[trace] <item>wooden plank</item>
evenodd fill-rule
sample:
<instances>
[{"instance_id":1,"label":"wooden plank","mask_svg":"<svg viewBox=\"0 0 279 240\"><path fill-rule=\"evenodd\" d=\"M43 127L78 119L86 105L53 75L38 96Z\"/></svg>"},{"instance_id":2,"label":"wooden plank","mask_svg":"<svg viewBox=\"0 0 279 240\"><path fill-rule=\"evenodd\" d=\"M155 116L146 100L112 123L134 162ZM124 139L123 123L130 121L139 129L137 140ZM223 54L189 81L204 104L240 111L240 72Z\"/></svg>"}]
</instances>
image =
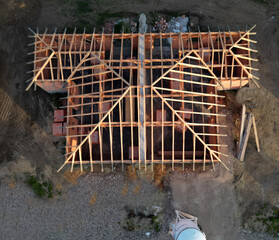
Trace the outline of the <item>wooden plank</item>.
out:
<instances>
[{"instance_id":1,"label":"wooden plank","mask_svg":"<svg viewBox=\"0 0 279 240\"><path fill-rule=\"evenodd\" d=\"M212 96L212 97L216 96L220 98L224 98L225 96L213 94L203 93L197 92L187 91L175 89L175 92L186 93L187 95L187 93L199 96ZM159 90L169 91L173 91L173 89L166 88L160 87L152 87Z\"/></svg>"},{"instance_id":2,"label":"wooden plank","mask_svg":"<svg viewBox=\"0 0 279 240\"><path fill-rule=\"evenodd\" d=\"M237 48L249 51L256 52L257 54L258 51L254 49L249 48L240 46L238 45L233 46L236 48Z\"/></svg>"},{"instance_id":3,"label":"wooden plank","mask_svg":"<svg viewBox=\"0 0 279 240\"><path fill-rule=\"evenodd\" d=\"M124 161L123 150L123 131L122 120L122 116L121 101L119 104L119 113L120 129L120 137L121 151L121 155L122 167L122 171L124 170L123 159Z\"/></svg>"},{"instance_id":4,"label":"wooden plank","mask_svg":"<svg viewBox=\"0 0 279 240\"><path fill-rule=\"evenodd\" d=\"M153 95L153 91L151 88L151 169L153 172L153 168L154 152L154 129L153 124L154 114ZM152 47L153 49L152 40L152 34L150 34L150 59L152 60ZM151 69L150 74L150 78L152 84L153 82L153 70ZM152 66L152 61L151 62L151 68Z\"/></svg>"},{"instance_id":5,"label":"wooden plank","mask_svg":"<svg viewBox=\"0 0 279 240\"><path fill-rule=\"evenodd\" d=\"M139 159L138 163L139 169L140 170L141 168L141 157L142 159L141 152L141 139L140 141L141 133L141 128L140 115L138 114L138 145L139 153L138 151ZM137 104L138 112L139 114L140 112L140 89L138 85L137 88Z\"/></svg>"},{"instance_id":6,"label":"wooden plank","mask_svg":"<svg viewBox=\"0 0 279 240\"><path fill-rule=\"evenodd\" d=\"M82 151L80 147L79 150L79 156L80 168L81 172L83 172L83 168L82 157Z\"/></svg>"},{"instance_id":7,"label":"wooden plank","mask_svg":"<svg viewBox=\"0 0 279 240\"><path fill-rule=\"evenodd\" d=\"M194 135L193 144L193 171L195 171L195 167L196 153L196 138Z\"/></svg>"},{"instance_id":8,"label":"wooden plank","mask_svg":"<svg viewBox=\"0 0 279 240\"><path fill-rule=\"evenodd\" d=\"M110 150L111 160L112 172L113 170L113 138L111 124L111 118L110 114L111 114L110 112L108 116L109 124L109 131L110 139L109 137L110 141Z\"/></svg>"},{"instance_id":9,"label":"wooden plank","mask_svg":"<svg viewBox=\"0 0 279 240\"><path fill-rule=\"evenodd\" d=\"M185 162L185 164L192 164L193 160L191 159L186 159ZM159 159L154 159L154 164L161 164L161 160ZM171 164L172 162L172 160L170 159L165 159L165 163L167 164ZM196 159L196 163L198 164L202 164L203 162L204 161L200 159ZM104 159L103 164L111 164L110 160L105 160ZM120 159L118 160L114 160L114 163L117 164L121 164L121 160ZM175 160L174 162L177 164L181 164L182 162L182 160ZM124 160L124 163L127 164L131 164L131 160ZM89 160L85 160L84 159L83 164L90 164L90 162ZM94 159L93 164L98 164L101 162L97 160L95 160ZM211 163L211 160L207 158L206 163ZM149 158L147 161L148 164L152 162L151 161ZM220 162L217 160L213 160L214 163ZM74 164L78 164L80 162L76 161L75 160ZM70 164L68 161L67 164Z\"/></svg>"},{"instance_id":10,"label":"wooden plank","mask_svg":"<svg viewBox=\"0 0 279 240\"><path fill-rule=\"evenodd\" d=\"M164 126L163 121L164 117L163 113L164 115L164 102L162 102L162 124L161 135L162 139L161 144L162 142L161 146L162 152L162 165L161 163L162 170L163 172L164 160Z\"/></svg>"},{"instance_id":11,"label":"wooden plank","mask_svg":"<svg viewBox=\"0 0 279 240\"><path fill-rule=\"evenodd\" d=\"M174 151L175 141L175 133L174 120L175 116L173 112L172 114L172 161L173 159L172 165L172 169L174 172L174 161L175 157L174 153L175 149ZM163 122L163 119L162 120Z\"/></svg>"},{"instance_id":12,"label":"wooden plank","mask_svg":"<svg viewBox=\"0 0 279 240\"><path fill-rule=\"evenodd\" d=\"M252 125L252 115L250 112L248 115L246 130L245 128L244 132L241 144L240 143L239 153L238 151L238 156L237 156L240 161L243 161L244 159L246 149L249 137L250 132Z\"/></svg>"},{"instance_id":13,"label":"wooden plank","mask_svg":"<svg viewBox=\"0 0 279 240\"><path fill-rule=\"evenodd\" d=\"M103 158L102 143L103 145L102 139L102 135L100 126L98 126L99 137L100 145L99 144L100 148L100 154L101 168L102 173L103 171Z\"/></svg>"},{"instance_id":14,"label":"wooden plank","mask_svg":"<svg viewBox=\"0 0 279 240\"><path fill-rule=\"evenodd\" d=\"M182 167L184 171L185 166L184 162L185 158L185 137L186 139L185 134L185 124L183 124L183 136L182 145L183 143L182 152L182 158L183 164Z\"/></svg>"},{"instance_id":15,"label":"wooden plank","mask_svg":"<svg viewBox=\"0 0 279 240\"><path fill-rule=\"evenodd\" d=\"M240 43L241 40L244 40L242 39L246 37L246 34L247 36L250 32L251 34L251 32L256 26L255 24L250 30L245 32L245 34L240 37L229 49L230 50L234 47L239 43Z\"/></svg>"},{"instance_id":16,"label":"wooden plank","mask_svg":"<svg viewBox=\"0 0 279 240\"><path fill-rule=\"evenodd\" d=\"M169 77L163 77L163 79L175 81L187 83L191 83L201 85L212 86L216 87L219 85L206 83L201 82L197 82L184 79L173 78ZM183 73L185 72L180 72ZM190 75L192 75L191 73Z\"/></svg>"},{"instance_id":17,"label":"wooden plank","mask_svg":"<svg viewBox=\"0 0 279 240\"><path fill-rule=\"evenodd\" d=\"M34 82L37 81L38 76L42 73L47 64L51 61L52 58L55 53L54 50L40 69L36 74L32 81L31 82L26 89L26 91L28 91Z\"/></svg>"},{"instance_id":18,"label":"wooden plank","mask_svg":"<svg viewBox=\"0 0 279 240\"><path fill-rule=\"evenodd\" d=\"M217 78L215 76L205 75L195 73L183 71L173 70L170 71L172 72L188 75L197 76L203 78L201 77L215 79Z\"/></svg>"},{"instance_id":19,"label":"wooden plank","mask_svg":"<svg viewBox=\"0 0 279 240\"><path fill-rule=\"evenodd\" d=\"M75 152L72 157L72 159L71 170L69 171L73 172L74 165L75 159Z\"/></svg>"},{"instance_id":20,"label":"wooden plank","mask_svg":"<svg viewBox=\"0 0 279 240\"><path fill-rule=\"evenodd\" d=\"M152 84L152 86L154 86L164 77L168 75L170 71L171 71L175 68L176 68L178 64L184 61L184 58L185 60L187 56L188 58L191 56L189 56L192 52L192 51L190 52L181 59L178 63L173 66L167 71ZM197 58L198 60L200 59L198 58Z\"/></svg>"},{"instance_id":21,"label":"wooden plank","mask_svg":"<svg viewBox=\"0 0 279 240\"><path fill-rule=\"evenodd\" d=\"M205 171L205 167L206 157L206 148L204 145L203 158L203 171Z\"/></svg>"},{"instance_id":22,"label":"wooden plank","mask_svg":"<svg viewBox=\"0 0 279 240\"><path fill-rule=\"evenodd\" d=\"M210 151L210 156L212 165L213 167L214 172L215 171L215 167L214 160L212 155L212 151Z\"/></svg>"},{"instance_id":23,"label":"wooden plank","mask_svg":"<svg viewBox=\"0 0 279 240\"><path fill-rule=\"evenodd\" d=\"M92 151L92 146L91 137L89 137L88 139L89 143L88 141L89 147L90 161L91 172L93 172L93 166Z\"/></svg>"},{"instance_id":24,"label":"wooden plank","mask_svg":"<svg viewBox=\"0 0 279 240\"><path fill-rule=\"evenodd\" d=\"M257 147L257 151L260 152L260 149L258 135L256 125L256 123L254 115L252 115L253 126L255 137L255 139Z\"/></svg>"},{"instance_id":25,"label":"wooden plank","mask_svg":"<svg viewBox=\"0 0 279 240\"><path fill-rule=\"evenodd\" d=\"M190 103L204 105L209 105L210 107L214 106L225 107L225 105L213 103L200 102L196 101L188 100L176 99L172 99L166 98L166 95L160 95L162 96L168 101L174 101L179 102Z\"/></svg>"},{"instance_id":26,"label":"wooden plank","mask_svg":"<svg viewBox=\"0 0 279 240\"><path fill-rule=\"evenodd\" d=\"M239 143L238 150L240 149L240 145L242 141L243 134L245 121L246 115L246 107L244 103L242 106L242 108L241 123L240 128Z\"/></svg>"},{"instance_id":27,"label":"wooden plank","mask_svg":"<svg viewBox=\"0 0 279 240\"><path fill-rule=\"evenodd\" d=\"M131 119L133 118L132 117L130 118L131 128L131 145L132 153L131 151L132 161L132 168L134 168L134 144L133 140L134 142L133 126L132 121L135 121ZM132 98L132 90L131 88L129 92L130 96L130 109L131 117L132 115L133 117L133 112L132 103L133 99Z\"/></svg>"},{"instance_id":28,"label":"wooden plank","mask_svg":"<svg viewBox=\"0 0 279 240\"><path fill-rule=\"evenodd\" d=\"M179 157L183 156L183 151L164 151L164 155L166 158L171 157L174 155L175 156ZM184 150L184 157L187 158L192 158L192 157L194 153L194 151L188 151ZM203 151L196 151L196 157L200 157L199 158L203 156ZM158 151L157 153L160 157L162 155L162 151ZM175 160L174 161L175 163Z\"/></svg>"},{"instance_id":29,"label":"wooden plank","mask_svg":"<svg viewBox=\"0 0 279 240\"><path fill-rule=\"evenodd\" d=\"M246 68L245 70L245 68L241 62L230 49L229 51L232 55L232 56L239 65L243 67L242 68L244 71L249 77L249 79L251 79L258 88L260 88L259 84L252 78L258 79L258 78L248 72Z\"/></svg>"}]
</instances>

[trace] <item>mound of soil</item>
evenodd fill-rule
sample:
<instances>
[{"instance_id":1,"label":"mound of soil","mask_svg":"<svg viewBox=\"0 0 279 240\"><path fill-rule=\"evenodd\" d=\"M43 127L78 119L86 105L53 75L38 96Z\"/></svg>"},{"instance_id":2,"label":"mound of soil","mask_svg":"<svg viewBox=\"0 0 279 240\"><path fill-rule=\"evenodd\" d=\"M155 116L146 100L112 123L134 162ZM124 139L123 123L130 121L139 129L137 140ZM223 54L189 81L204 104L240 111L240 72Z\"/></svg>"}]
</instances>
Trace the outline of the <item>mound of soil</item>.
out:
<instances>
[{"instance_id":1,"label":"mound of soil","mask_svg":"<svg viewBox=\"0 0 279 240\"><path fill-rule=\"evenodd\" d=\"M238 91L235 97L235 101L239 106L244 103L255 116L260 143L261 152L257 153L253 129L252 131L251 131L244 162L235 161L235 185L239 207L239 215L242 216L243 224L246 228L253 229L258 223L254 221L250 221L261 208L265 204L276 207L279 207L279 188L278 184L279 180L279 113L279 100L264 88L243 88Z\"/></svg>"}]
</instances>

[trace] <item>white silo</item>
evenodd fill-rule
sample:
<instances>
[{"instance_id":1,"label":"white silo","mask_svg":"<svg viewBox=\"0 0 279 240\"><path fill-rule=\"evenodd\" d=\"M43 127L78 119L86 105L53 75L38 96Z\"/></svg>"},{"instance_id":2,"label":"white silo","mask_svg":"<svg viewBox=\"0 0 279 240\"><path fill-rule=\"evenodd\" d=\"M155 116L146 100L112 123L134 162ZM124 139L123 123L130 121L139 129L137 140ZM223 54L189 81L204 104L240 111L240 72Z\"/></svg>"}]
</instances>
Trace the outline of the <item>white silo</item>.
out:
<instances>
[{"instance_id":1,"label":"white silo","mask_svg":"<svg viewBox=\"0 0 279 240\"><path fill-rule=\"evenodd\" d=\"M199 228L197 222L197 218L188 214L182 212L175 209L176 213L176 219L175 223L172 224L170 233L173 237L176 240L206 240L206 236L205 235Z\"/></svg>"}]
</instances>

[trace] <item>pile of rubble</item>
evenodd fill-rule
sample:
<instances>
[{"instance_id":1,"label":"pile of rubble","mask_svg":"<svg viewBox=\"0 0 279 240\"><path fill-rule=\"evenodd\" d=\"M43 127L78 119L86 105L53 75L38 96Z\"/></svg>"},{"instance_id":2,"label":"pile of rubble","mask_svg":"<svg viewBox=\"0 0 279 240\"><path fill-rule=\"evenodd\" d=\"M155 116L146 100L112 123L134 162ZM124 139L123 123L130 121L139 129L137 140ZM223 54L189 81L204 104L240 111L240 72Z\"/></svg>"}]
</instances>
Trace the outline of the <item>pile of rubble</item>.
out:
<instances>
[{"instance_id":1,"label":"pile of rubble","mask_svg":"<svg viewBox=\"0 0 279 240\"><path fill-rule=\"evenodd\" d=\"M168 24L165 18L161 17L158 21L155 22L154 28L153 30L158 32L162 32L162 33L166 32L167 27L168 29Z\"/></svg>"},{"instance_id":2,"label":"pile of rubble","mask_svg":"<svg viewBox=\"0 0 279 240\"><path fill-rule=\"evenodd\" d=\"M189 18L184 15L183 15L180 17L172 18L168 23L168 27L167 32L172 32L176 33L181 32L188 32L188 30Z\"/></svg>"},{"instance_id":3,"label":"pile of rubble","mask_svg":"<svg viewBox=\"0 0 279 240\"><path fill-rule=\"evenodd\" d=\"M188 30L189 18L184 15L180 16L182 17L173 17L168 23L166 19L167 18L160 17L158 21L156 21L154 27L153 26L153 31L158 32L163 32L161 33L170 32L175 32L173 33L181 32L187 32Z\"/></svg>"},{"instance_id":4,"label":"pile of rubble","mask_svg":"<svg viewBox=\"0 0 279 240\"><path fill-rule=\"evenodd\" d=\"M129 18L125 18L114 21L110 21L105 24L104 29L104 33L105 33L109 34L113 32L113 28L114 30L114 32L122 32L124 29L124 32L137 32L137 22L135 22Z\"/></svg>"},{"instance_id":5,"label":"pile of rubble","mask_svg":"<svg viewBox=\"0 0 279 240\"><path fill-rule=\"evenodd\" d=\"M174 17L168 22L166 18L162 17L158 17L160 18L155 22L153 29L153 32L160 32L164 33L168 32L172 32L176 33L181 32L188 32L189 18L184 15L183 15L179 17ZM114 21L110 21L105 24L104 29L104 33L108 34L112 33L114 28L114 32L118 33L123 31L126 32L132 32L134 33L138 31L138 23L129 18L125 18Z\"/></svg>"},{"instance_id":6,"label":"pile of rubble","mask_svg":"<svg viewBox=\"0 0 279 240\"><path fill-rule=\"evenodd\" d=\"M106 24L105 22L104 29L104 33L107 34L111 34L113 31L114 26L114 22L107 22Z\"/></svg>"}]
</instances>

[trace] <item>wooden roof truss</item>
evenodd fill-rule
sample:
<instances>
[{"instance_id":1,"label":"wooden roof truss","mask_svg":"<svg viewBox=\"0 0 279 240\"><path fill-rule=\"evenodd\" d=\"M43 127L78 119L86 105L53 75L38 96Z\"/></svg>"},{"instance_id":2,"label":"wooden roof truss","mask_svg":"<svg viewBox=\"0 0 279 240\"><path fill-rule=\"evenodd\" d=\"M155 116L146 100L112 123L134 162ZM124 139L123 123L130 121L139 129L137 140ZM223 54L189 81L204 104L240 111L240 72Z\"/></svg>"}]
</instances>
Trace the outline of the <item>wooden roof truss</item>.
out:
<instances>
[{"instance_id":1,"label":"wooden roof truss","mask_svg":"<svg viewBox=\"0 0 279 240\"><path fill-rule=\"evenodd\" d=\"M248 84L258 85L254 71L259 70L252 67L251 63L258 60L250 55L257 51L249 46L256 41L250 39L253 28L248 31L222 32L169 33L125 34L87 34L68 34L65 29L64 34L41 34L33 32L34 46L33 76L27 88L38 85L47 90L51 84L67 90L67 126L65 160L59 171L66 165L70 163L72 172L75 165L79 165L82 172L85 164L89 164L92 172L96 164L101 165L102 171L105 164L110 164L113 170L116 164L130 164L146 168L149 164L153 170L154 164L171 164L172 168L180 164L184 170L185 164L191 163L194 171L199 163L205 171L205 165L210 163L215 169L215 163L220 163L228 169L221 159L223 155L221 140L225 135L220 133L220 128L224 127L218 119L226 116L218 112L223 105L221 100L223 96L218 94L218 90L236 89Z\"/></svg>"}]
</instances>

